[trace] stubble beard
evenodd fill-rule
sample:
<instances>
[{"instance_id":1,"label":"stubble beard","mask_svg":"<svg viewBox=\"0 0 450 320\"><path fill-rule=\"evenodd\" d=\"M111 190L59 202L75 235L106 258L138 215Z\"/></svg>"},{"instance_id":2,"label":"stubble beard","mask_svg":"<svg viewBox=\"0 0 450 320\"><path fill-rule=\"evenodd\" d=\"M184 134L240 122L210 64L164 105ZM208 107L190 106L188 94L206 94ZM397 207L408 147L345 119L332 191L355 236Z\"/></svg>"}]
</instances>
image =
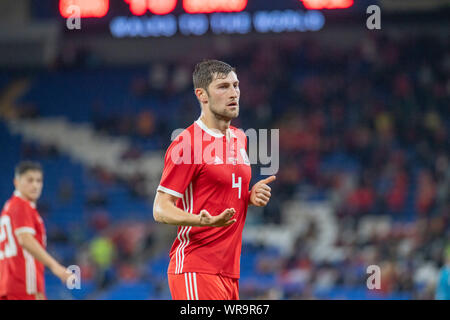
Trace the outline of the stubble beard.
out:
<instances>
[{"instance_id":1,"label":"stubble beard","mask_svg":"<svg viewBox=\"0 0 450 320\"><path fill-rule=\"evenodd\" d=\"M221 110L217 108L216 108L214 104L210 104L210 110L216 119L226 121L230 121L233 119L237 118L239 114L239 106L236 107L236 110L228 110L227 107Z\"/></svg>"}]
</instances>

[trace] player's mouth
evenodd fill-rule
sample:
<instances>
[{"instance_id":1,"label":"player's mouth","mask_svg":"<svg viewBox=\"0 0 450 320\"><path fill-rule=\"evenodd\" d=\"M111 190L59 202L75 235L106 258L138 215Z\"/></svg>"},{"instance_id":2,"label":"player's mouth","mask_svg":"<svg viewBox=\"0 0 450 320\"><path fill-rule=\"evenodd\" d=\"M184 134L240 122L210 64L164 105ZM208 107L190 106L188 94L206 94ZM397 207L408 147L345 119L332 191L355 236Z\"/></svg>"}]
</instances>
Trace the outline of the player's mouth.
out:
<instances>
[{"instance_id":1,"label":"player's mouth","mask_svg":"<svg viewBox=\"0 0 450 320\"><path fill-rule=\"evenodd\" d=\"M234 107L238 106L238 103L235 101L231 102L226 105L230 107Z\"/></svg>"}]
</instances>

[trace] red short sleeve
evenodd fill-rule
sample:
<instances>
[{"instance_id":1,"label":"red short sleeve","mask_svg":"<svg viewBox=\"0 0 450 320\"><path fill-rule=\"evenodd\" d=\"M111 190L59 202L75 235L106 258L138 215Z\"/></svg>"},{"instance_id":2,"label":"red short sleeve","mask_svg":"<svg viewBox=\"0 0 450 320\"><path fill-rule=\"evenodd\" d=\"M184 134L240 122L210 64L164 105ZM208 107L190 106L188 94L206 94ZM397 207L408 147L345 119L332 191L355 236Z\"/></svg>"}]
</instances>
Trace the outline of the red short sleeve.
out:
<instances>
[{"instance_id":1,"label":"red short sleeve","mask_svg":"<svg viewBox=\"0 0 450 320\"><path fill-rule=\"evenodd\" d=\"M177 197L182 198L187 187L191 182L199 167L199 164L195 164L192 144L189 136L181 134L172 143L169 147L166 153L164 167L161 180L157 190L165 192Z\"/></svg>"},{"instance_id":2,"label":"red short sleeve","mask_svg":"<svg viewBox=\"0 0 450 320\"><path fill-rule=\"evenodd\" d=\"M11 205L8 211L11 221L12 229L16 236L21 233L27 232L29 233L36 234L35 226L33 216L33 212L31 208L28 204L23 201L14 201Z\"/></svg>"}]
</instances>

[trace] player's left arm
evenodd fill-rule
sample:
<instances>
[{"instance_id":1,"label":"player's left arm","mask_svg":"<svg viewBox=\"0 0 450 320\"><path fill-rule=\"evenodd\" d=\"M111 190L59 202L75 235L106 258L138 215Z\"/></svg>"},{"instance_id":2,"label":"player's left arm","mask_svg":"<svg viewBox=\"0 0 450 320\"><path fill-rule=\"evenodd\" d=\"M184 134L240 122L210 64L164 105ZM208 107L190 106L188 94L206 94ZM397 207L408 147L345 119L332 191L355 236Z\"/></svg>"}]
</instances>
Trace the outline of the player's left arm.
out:
<instances>
[{"instance_id":1,"label":"player's left arm","mask_svg":"<svg viewBox=\"0 0 450 320\"><path fill-rule=\"evenodd\" d=\"M269 201L271 197L271 188L268 184L272 182L276 179L276 176L271 176L267 178L259 181L253 186L250 192L249 199L249 205L254 205L260 207L266 206Z\"/></svg>"},{"instance_id":2,"label":"player's left arm","mask_svg":"<svg viewBox=\"0 0 450 320\"><path fill-rule=\"evenodd\" d=\"M70 274L66 272L66 268L65 268L54 258L47 252L35 238L33 234L28 232L23 232L16 235L18 241L20 245L36 259L42 263L51 270L54 275L61 279L62 283L66 283L67 279L69 278Z\"/></svg>"},{"instance_id":3,"label":"player's left arm","mask_svg":"<svg viewBox=\"0 0 450 320\"><path fill-rule=\"evenodd\" d=\"M66 269L55 260L38 241L35 237L36 232L32 215L34 214L30 211L30 207L24 204L24 202L20 202L10 209L11 222L18 244L35 258L47 267L58 277L65 283L69 275L65 271Z\"/></svg>"}]
</instances>

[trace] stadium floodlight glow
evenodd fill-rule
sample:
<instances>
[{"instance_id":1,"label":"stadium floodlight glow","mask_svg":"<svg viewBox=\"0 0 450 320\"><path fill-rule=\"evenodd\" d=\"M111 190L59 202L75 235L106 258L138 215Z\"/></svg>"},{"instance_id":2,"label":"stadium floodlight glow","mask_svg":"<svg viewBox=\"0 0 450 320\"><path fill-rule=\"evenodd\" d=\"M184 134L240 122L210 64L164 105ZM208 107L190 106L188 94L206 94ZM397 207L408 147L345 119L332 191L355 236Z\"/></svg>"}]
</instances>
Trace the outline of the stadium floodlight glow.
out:
<instances>
[{"instance_id":1,"label":"stadium floodlight glow","mask_svg":"<svg viewBox=\"0 0 450 320\"><path fill-rule=\"evenodd\" d=\"M123 0L129 4L131 13L138 16L144 15L148 9L152 13L158 15L165 15L171 13L175 8L177 4L177 0Z\"/></svg>"},{"instance_id":2,"label":"stadium floodlight glow","mask_svg":"<svg viewBox=\"0 0 450 320\"><path fill-rule=\"evenodd\" d=\"M240 12L244 10L247 6L248 0L183 0L183 6L184 10L188 13L202 13L225 12Z\"/></svg>"},{"instance_id":3,"label":"stadium floodlight glow","mask_svg":"<svg viewBox=\"0 0 450 320\"><path fill-rule=\"evenodd\" d=\"M247 6L248 0L183 0L183 7L186 12L191 14L198 13L227 12L239 12L244 10ZM142 16L149 10L152 14L163 15L171 13L176 7L178 0L123 0L129 4L130 10L133 15Z\"/></svg>"},{"instance_id":4,"label":"stadium floodlight glow","mask_svg":"<svg viewBox=\"0 0 450 320\"><path fill-rule=\"evenodd\" d=\"M148 2L148 7L149 9L153 14L162 15L168 14L174 10L177 4L177 0L147 0Z\"/></svg>"},{"instance_id":5,"label":"stadium floodlight glow","mask_svg":"<svg viewBox=\"0 0 450 320\"><path fill-rule=\"evenodd\" d=\"M314 9L316 10L321 9L342 9L351 7L354 4L354 0L300 0L298 1L302 2L306 9Z\"/></svg>"},{"instance_id":6,"label":"stadium floodlight glow","mask_svg":"<svg viewBox=\"0 0 450 320\"><path fill-rule=\"evenodd\" d=\"M248 0L182 0L182 7L185 13L190 14L233 13L240 13L245 11L248 4ZM62 17L68 18L73 16L74 6L79 8L80 18L101 18L106 16L109 10L110 4L110 0L59 0L59 10ZM174 12L180 2L177 0L121 0L128 6L130 13L134 16L142 16L149 12L154 15L164 16ZM353 6L355 0L297 0L308 10L333 9L343 9ZM245 22L243 16L235 16L233 23ZM232 30L227 28L219 32L228 32ZM221 17L219 24L223 22ZM242 31L246 28L242 26Z\"/></svg>"},{"instance_id":7,"label":"stadium floodlight glow","mask_svg":"<svg viewBox=\"0 0 450 320\"><path fill-rule=\"evenodd\" d=\"M129 4L129 8L132 14L140 16L146 13L147 9L147 1L145 0L125 0L125 2Z\"/></svg>"},{"instance_id":8,"label":"stadium floodlight glow","mask_svg":"<svg viewBox=\"0 0 450 320\"><path fill-rule=\"evenodd\" d=\"M67 18L71 17L72 13L70 9L71 6L76 6L80 8L80 18L100 18L104 17L107 13L109 9L109 0L59 0L59 10L62 17Z\"/></svg>"}]
</instances>

